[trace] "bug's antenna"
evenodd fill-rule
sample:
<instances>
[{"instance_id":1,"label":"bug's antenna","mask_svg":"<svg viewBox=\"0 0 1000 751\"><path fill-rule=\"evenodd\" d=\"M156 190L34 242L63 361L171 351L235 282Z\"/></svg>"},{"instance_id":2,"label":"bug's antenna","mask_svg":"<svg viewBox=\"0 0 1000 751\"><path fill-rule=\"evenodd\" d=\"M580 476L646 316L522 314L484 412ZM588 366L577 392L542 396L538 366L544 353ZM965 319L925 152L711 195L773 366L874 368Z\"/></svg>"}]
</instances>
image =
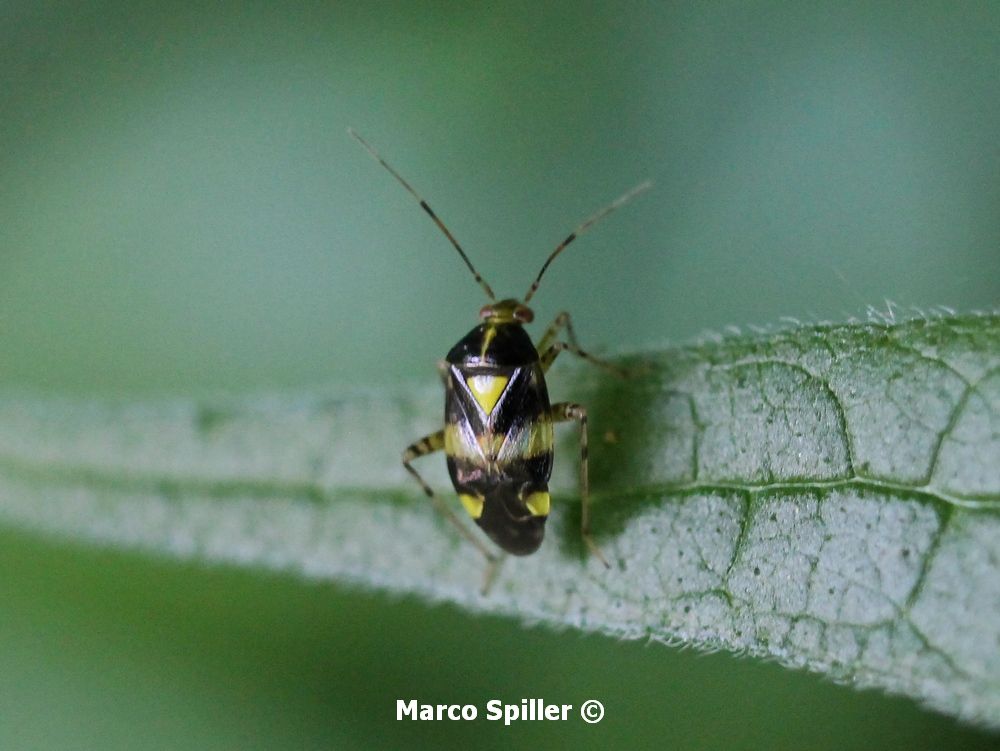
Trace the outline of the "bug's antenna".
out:
<instances>
[{"instance_id":1,"label":"bug's antenna","mask_svg":"<svg viewBox=\"0 0 1000 751\"><path fill-rule=\"evenodd\" d=\"M559 244L546 260L524 298L524 303L528 302L537 290L543 275L551 263L569 244L599 221L642 192L652 187L652 181L647 180L632 189L584 221Z\"/></svg>"},{"instance_id":2,"label":"bug's antenna","mask_svg":"<svg viewBox=\"0 0 1000 751\"><path fill-rule=\"evenodd\" d=\"M496 300L495 296L489 285L477 271L456 239L430 207L402 176L379 155L377 151L352 128L347 128L348 133L364 147L374 159L380 163L417 201L453 245L458 252L477 282L491 300Z\"/></svg>"}]
</instances>

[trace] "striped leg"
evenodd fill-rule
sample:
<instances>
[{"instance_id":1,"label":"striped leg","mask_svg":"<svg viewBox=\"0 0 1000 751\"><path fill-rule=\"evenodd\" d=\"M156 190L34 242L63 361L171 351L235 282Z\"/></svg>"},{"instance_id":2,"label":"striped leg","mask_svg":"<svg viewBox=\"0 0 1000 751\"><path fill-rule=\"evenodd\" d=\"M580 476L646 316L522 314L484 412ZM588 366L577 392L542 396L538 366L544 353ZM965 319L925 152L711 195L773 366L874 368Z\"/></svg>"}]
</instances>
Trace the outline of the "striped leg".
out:
<instances>
[{"instance_id":1,"label":"striped leg","mask_svg":"<svg viewBox=\"0 0 1000 751\"><path fill-rule=\"evenodd\" d=\"M553 422L563 422L574 420L578 422L580 427L580 447L581 451L580 470L581 514L581 535L589 550L608 568L611 566L590 535L588 453L587 416L586 409L580 405L567 402L563 402L552 405L551 414Z\"/></svg>"},{"instance_id":2,"label":"striped leg","mask_svg":"<svg viewBox=\"0 0 1000 751\"><path fill-rule=\"evenodd\" d=\"M537 349L540 354L541 366L546 373L560 352L567 350L572 352L578 356L621 377L626 377L629 373L624 369L595 357L579 347L576 335L572 325L570 314L565 311L558 314L539 342ZM558 334L565 327L568 342L558 341Z\"/></svg>"},{"instance_id":3,"label":"striped leg","mask_svg":"<svg viewBox=\"0 0 1000 751\"><path fill-rule=\"evenodd\" d=\"M499 560L486 546L481 540L476 537L434 492L413 466L411 462L421 457L444 449L444 431L442 430L424 437L407 447L402 456L403 465L419 484L427 497L431 500L437 510L453 524L463 538L470 542L488 560L481 592L486 594L495 576Z\"/></svg>"}]
</instances>

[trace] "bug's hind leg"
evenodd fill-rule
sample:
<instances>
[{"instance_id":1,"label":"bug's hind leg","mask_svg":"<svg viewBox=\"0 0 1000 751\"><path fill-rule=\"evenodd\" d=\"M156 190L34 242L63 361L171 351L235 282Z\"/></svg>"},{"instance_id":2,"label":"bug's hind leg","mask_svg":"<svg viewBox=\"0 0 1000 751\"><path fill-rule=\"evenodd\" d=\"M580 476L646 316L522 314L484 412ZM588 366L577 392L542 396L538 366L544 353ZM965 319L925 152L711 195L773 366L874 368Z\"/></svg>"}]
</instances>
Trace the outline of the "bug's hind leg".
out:
<instances>
[{"instance_id":1,"label":"bug's hind leg","mask_svg":"<svg viewBox=\"0 0 1000 751\"><path fill-rule=\"evenodd\" d=\"M486 596L492 587L498 573L501 565L506 558L506 554L502 553L499 555L492 555L488 560L487 566L484 572L483 578L480 590L481 595Z\"/></svg>"},{"instance_id":2,"label":"bug's hind leg","mask_svg":"<svg viewBox=\"0 0 1000 751\"><path fill-rule=\"evenodd\" d=\"M601 561L607 569L611 566L590 535L588 449L587 413L585 408L578 404L567 402L563 402L552 405L551 414L553 422L563 422L574 420L578 422L580 429L580 481L581 503L581 536L591 553Z\"/></svg>"},{"instance_id":3,"label":"bug's hind leg","mask_svg":"<svg viewBox=\"0 0 1000 751\"><path fill-rule=\"evenodd\" d=\"M412 465L414 459L442 450L444 446L444 430L423 437L405 449L402 455L402 464L418 483L439 512L455 527L462 537L472 544L485 557L487 564L481 591L485 595L491 587L500 563L502 559L489 550L483 542L475 536L450 508L437 495Z\"/></svg>"}]
</instances>

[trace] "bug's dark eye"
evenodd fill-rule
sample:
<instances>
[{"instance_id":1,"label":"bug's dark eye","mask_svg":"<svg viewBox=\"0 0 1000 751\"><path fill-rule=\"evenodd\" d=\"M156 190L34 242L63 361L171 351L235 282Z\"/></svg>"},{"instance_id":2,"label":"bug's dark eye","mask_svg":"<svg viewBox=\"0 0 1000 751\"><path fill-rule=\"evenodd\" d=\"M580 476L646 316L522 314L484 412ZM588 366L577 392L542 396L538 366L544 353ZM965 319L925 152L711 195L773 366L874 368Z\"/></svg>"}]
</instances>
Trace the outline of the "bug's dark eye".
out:
<instances>
[{"instance_id":1,"label":"bug's dark eye","mask_svg":"<svg viewBox=\"0 0 1000 751\"><path fill-rule=\"evenodd\" d=\"M518 306L514 312L515 319L524 323L529 323L533 321L533 311L529 308L525 306Z\"/></svg>"},{"instance_id":2,"label":"bug's dark eye","mask_svg":"<svg viewBox=\"0 0 1000 751\"><path fill-rule=\"evenodd\" d=\"M492 307L489 305L487 305L482 307L479 313L479 317L482 319L486 319L493 316L494 314Z\"/></svg>"}]
</instances>

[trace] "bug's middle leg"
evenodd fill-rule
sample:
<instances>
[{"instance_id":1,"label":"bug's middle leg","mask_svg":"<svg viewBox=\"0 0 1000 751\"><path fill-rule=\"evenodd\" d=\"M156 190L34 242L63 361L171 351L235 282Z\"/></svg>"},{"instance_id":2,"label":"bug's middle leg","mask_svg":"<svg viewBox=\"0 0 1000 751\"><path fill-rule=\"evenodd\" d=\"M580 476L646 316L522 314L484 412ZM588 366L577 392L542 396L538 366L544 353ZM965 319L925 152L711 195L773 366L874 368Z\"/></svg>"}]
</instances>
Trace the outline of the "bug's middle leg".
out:
<instances>
[{"instance_id":1,"label":"bug's middle leg","mask_svg":"<svg viewBox=\"0 0 1000 751\"><path fill-rule=\"evenodd\" d=\"M496 573L499 558L489 550L483 542L477 538L433 490L411 464L415 459L444 449L444 429L424 437L413 443L405 449L402 455L403 466L414 478L439 512L455 527L462 537L475 546L488 562L482 587L483 594L487 592Z\"/></svg>"},{"instance_id":2,"label":"bug's middle leg","mask_svg":"<svg viewBox=\"0 0 1000 751\"><path fill-rule=\"evenodd\" d=\"M581 503L581 535L589 550L603 563L605 567L610 568L609 563L590 535L588 449L587 413L585 408L578 404L567 402L563 402L552 405L551 410L551 415L553 422L578 421L580 429L580 481Z\"/></svg>"},{"instance_id":3,"label":"bug's middle leg","mask_svg":"<svg viewBox=\"0 0 1000 751\"><path fill-rule=\"evenodd\" d=\"M568 312L564 311L557 315L553 322L539 341L537 349L540 354L541 367L546 373L560 352L568 350L581 358L615 374L625 378L628 374L627 370L592 355L580 347ZM558 340L559 334L565 328L568 342Z\"/></svg>"}]
</instances>

